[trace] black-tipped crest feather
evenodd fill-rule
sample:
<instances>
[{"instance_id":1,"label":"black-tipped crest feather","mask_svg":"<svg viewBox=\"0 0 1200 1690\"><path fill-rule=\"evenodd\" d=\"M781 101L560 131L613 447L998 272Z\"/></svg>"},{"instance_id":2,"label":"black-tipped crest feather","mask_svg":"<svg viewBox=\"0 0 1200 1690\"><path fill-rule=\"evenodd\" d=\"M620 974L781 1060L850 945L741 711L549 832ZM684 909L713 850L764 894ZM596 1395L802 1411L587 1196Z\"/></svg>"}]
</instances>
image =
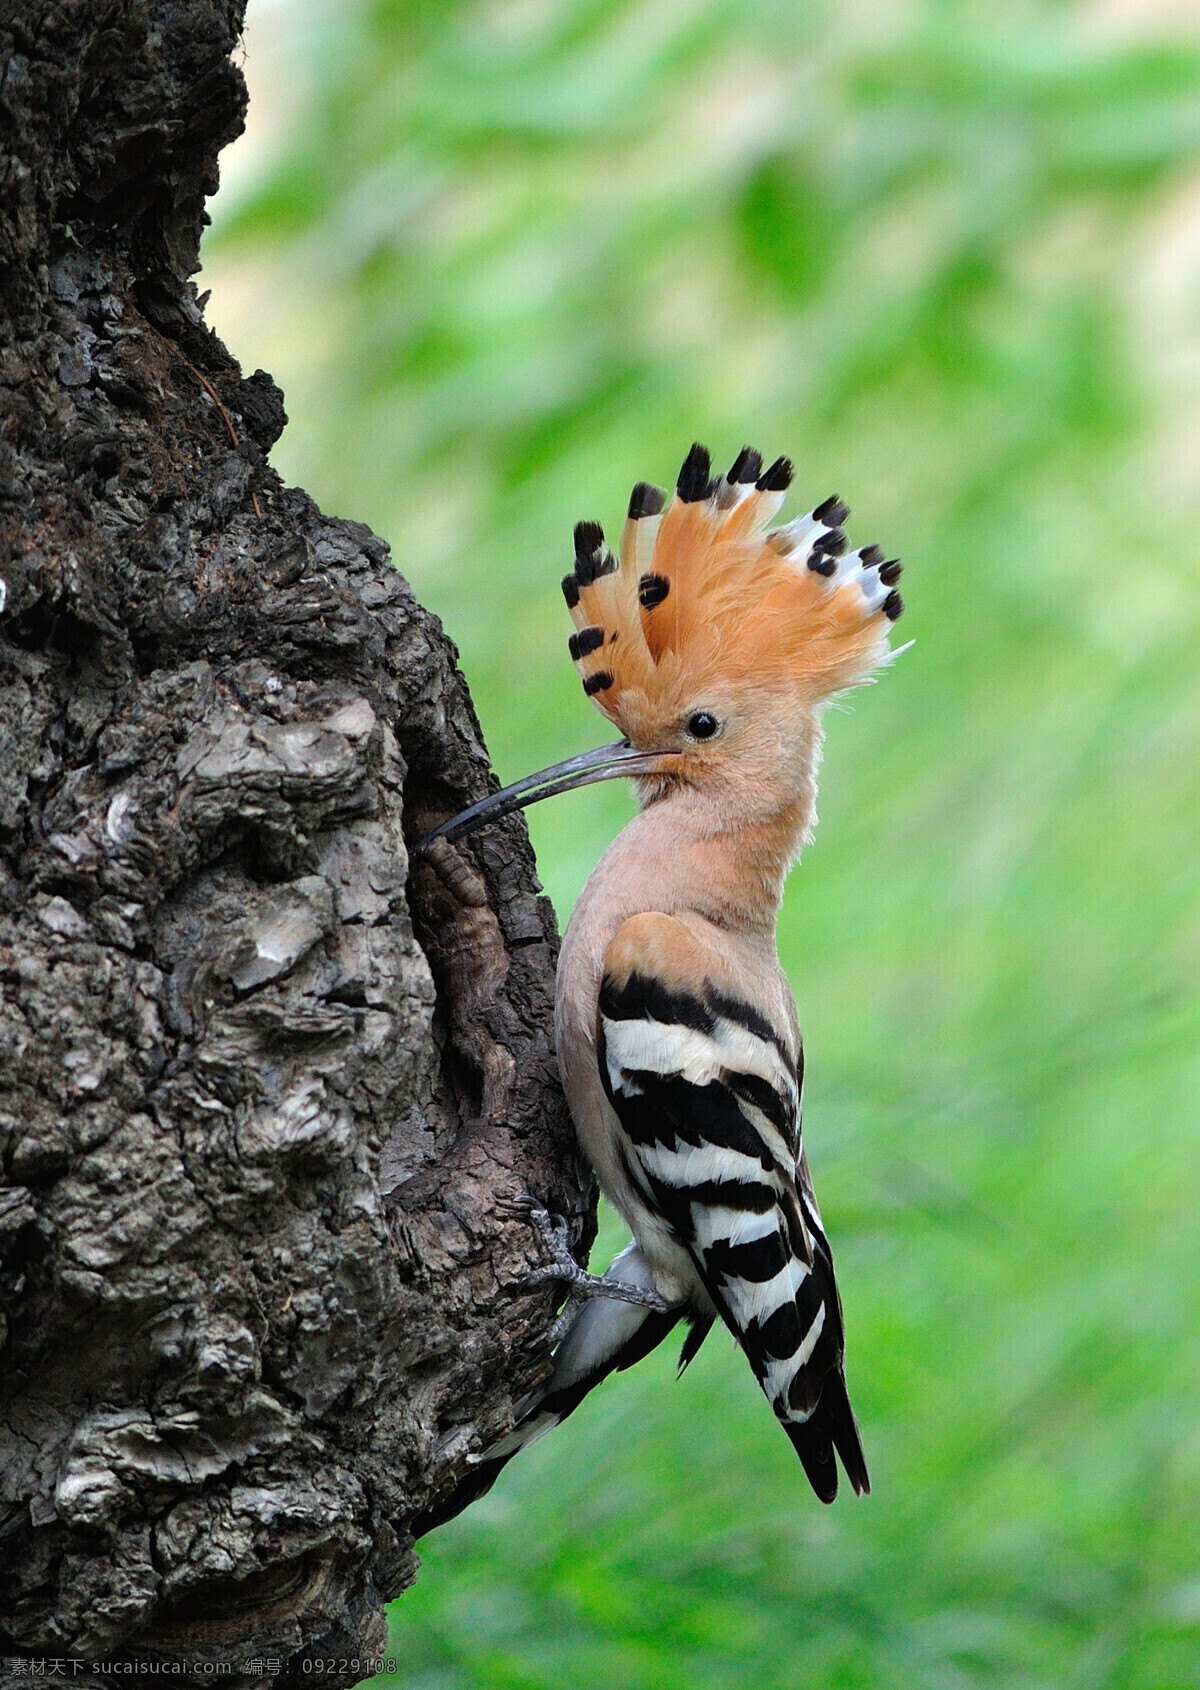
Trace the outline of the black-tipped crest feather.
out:
<instances>
[{"instance_id":1,"label":"black-tipped crest feather","mask_svg":"<svg viewBox=\"0 0 1200 1690\"><path fill-rule=\"evenodd\" d=\"M784 492L791 484L794 472L793 465L789 458L782 456L775 460L769 468L759 476L756 484L759 491Z\"/></svg>"},{"instance_id":2,"label":"black-tipped crest feather","mask_svg":"<svg viewBox=\"0 0 1200 1690\"><path fill-rule=\"evenodd\" d=\"M848 539L844 530L840 528L835 528L818 537L814 543L814 548L831 556L836 557L844 554L848 545Z\"/></svg>"},{"instance_id":3,"label":"black-tipped crest feather","mask_svg":"<svg viewBox=\"0 0 1200 1690\"><path fill-rule=\"evenodd\" d=\"M711 468L710 452L699 442L693 444L681 467L677 483L677 494L684 503L694 503L708 498L713 490L710 476Z\"/></svg>"},{"instance_id":4,"label":"black-tipped crest feather","mask_svg":"<svg viewBox=\"0 0 1200 1690\"><path fill-rule=\"evenodd\" d=\"M813 510L813 517L816 521L832 527L840 526L849 515L849 507L835 494L830 496Z\"/></svg>"},{"instance_id":5,"label":"black-tipped crest feather","mask_svg":"<svg viewBox=\"0 0 1200 1690\"><path fill-rule=\"evenodd\" d=\"M628 510L628 517L634 521L659 514L666 503L666 492L657 486L646 482L638 482L632 490Z\"/></svg>"},{"instance_id":6,"label":"black-tipped crest feather","mask_svg":"<svg viewBox=\"0 0 1200 1690\"><path fill-rule=\"evenodd\" d=\"M580 521L574 525L574 547L577 558L590 558L597 552L604 541L604 531L602 525L594 521Z\"/></svg>"},{"instance_id":7,"label":"black-tipped crest feather","mask_svg":"<svg viewBox=\"0 0 1200 1690\"><path fill-rule=\"evenodd\" d=\"M755 484L762 472L763 462L761 454L747 445L741 450L727 474L726 479L730 484L738 485Z\"/></svg>"},{"instance_id":8,"label":"black-tipped crest feather","mask_svg":"<svg viewBox=\"0 0 1200 1690\"><path fill-rule=\"evenodd\" d=\"M587 627L570 636L568 644L571 657L577 661L598 649L604 642L604 630L598 627Z\"/></svg>"}]
</instances>

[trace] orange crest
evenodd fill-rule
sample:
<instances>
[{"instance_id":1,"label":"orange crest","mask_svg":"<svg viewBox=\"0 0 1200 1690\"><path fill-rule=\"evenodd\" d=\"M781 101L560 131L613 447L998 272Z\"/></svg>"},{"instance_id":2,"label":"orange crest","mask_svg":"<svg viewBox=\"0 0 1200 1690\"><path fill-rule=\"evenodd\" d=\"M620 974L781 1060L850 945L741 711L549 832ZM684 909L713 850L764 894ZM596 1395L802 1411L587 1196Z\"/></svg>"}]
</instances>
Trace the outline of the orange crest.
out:
<instances>
[{"instance_id":1,"label":"orange crest","mask_svg":"<svg viewBox=\"0 0 1200 1690\"><path fill-rule=\"evenodd\" d=\"M624 733L647 706L687 705L710 681L749 682L790 690L812 705L865 679L891 656L887 633L903 606L895 585L901 566L873 545L851 552L841 524L849 512L835 495L786 526L770 528L793 476L790 461L782 457L764 471L760 454L745 447L725 476L710 480L710 453L697 443L684 461L673 498L644 482L634 487L617 560L608 548L600 524L583 522L575 528L576 565L562 585L576 628L569 645L589 697Z\"/></svg>"}]
</instances>

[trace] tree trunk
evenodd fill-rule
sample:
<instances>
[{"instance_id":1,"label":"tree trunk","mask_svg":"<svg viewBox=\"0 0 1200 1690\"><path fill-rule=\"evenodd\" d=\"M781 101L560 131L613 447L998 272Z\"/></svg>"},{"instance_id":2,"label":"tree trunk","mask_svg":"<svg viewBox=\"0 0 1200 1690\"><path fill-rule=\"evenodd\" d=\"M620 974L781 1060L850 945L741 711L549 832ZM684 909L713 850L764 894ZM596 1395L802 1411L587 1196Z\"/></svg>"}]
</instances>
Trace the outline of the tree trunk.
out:
<instances>
[{"instance_id":1,"label":"tree trunk","mask_svg":"<svg viewBox=\"0 0 1200 1690\"><path fill-rule=\"evenodd\" d=\"M83 1661L232 1662L235 1685L264 1657L281 1682L352 1683L369 1669L313 1667L385 1652L383 1606L416 1576L409 1520L447 1494L547 1367L552 1293L520 1288L538 1251L506 1198L533 1191L590 1243L594 1208L555 1075L551 1035L555 925L519 818L410 866L404 841L489 789L488 761L452 646L363 525L325 518L303 492L283 488L264 457L285 422L281 395L263 371L247 378L202 321L193 284L205 196L215 188L217 150L241 129L245 88L231 61L243 0L9 0L0 26L3 224L0 234L0 1655Z\"/></svg>"}]
</instances>

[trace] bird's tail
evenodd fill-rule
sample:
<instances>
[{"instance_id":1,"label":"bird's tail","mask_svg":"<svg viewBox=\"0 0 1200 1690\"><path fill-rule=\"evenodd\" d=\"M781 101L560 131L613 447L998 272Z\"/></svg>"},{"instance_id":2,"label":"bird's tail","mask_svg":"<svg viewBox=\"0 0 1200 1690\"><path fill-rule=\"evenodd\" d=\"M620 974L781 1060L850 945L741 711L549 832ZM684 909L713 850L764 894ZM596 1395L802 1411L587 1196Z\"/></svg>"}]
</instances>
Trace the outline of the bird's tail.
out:
<instances>
[{"instance_id":1,"label":"bird's tail","mask_svg":"<svg viewBox=\"0 0 1200 1690\"><path fill-rule=\"evenodd\" d=\"M431 1505L411 1523L416 1538L451 1519L489 1490L509 1460L568 1417L591 1390L613 1371L626 1369L654 1349L678 1322L683 1308L660 1312L644 1306L599 1296L585 1302L556 1351L551 1377L517 1406L512 1431L489 1447L448 1496ZM654 1288L650 1266L639 1247L633 1243L616 1257L602 1278L647 1289Z\"/></svg>"},{"instance_id":2,"label":"bird's tail","mask_svg":"<svg viewBox=\"0 0 1200 1690\"><path fill-rule=\"evenodd\" d=\"M837 1495L838 1477L835 1451L840 1458L852 1487L857 1495L869 1494L870 1483L859 1432L850 1403L843 1370L839 1366L828 1374L823 1385L820 1398L811 1416L804 1422L783 1421L784 1427L799 1457L812 1487L822 1502L831 1503Z\"/></svg>"}]
</instances>

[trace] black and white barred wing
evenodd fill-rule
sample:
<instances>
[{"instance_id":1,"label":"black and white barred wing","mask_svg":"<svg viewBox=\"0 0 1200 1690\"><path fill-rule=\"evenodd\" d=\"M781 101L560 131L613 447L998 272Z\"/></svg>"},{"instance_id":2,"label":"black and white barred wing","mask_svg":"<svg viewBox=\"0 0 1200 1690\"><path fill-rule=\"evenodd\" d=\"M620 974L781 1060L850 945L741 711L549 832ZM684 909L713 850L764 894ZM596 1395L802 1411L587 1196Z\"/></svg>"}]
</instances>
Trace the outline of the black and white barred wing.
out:
<instances>
[{"instance_id":1,"label":"black and white barred wing","mask_svg":"<svg viewBox=\"0 0 1200 1690\"><path fill-rule=\"evenodd\" d=\"M606 1088L624 1132L628 1177L689 1254L716 1310L737 1337L821 1500L831 1501L837 1490L836 1447L856 1492L869 1489L866 1468L844 1383L842 1319L832 1259L802 1155L798 1075L786 1040L754 1006L720 987L710 975L674 966L664 979L662 933L655 933L658 974L631 965L629 940L611 948L601 994L599 1056Z\"/></svg>"}]
</instances>

